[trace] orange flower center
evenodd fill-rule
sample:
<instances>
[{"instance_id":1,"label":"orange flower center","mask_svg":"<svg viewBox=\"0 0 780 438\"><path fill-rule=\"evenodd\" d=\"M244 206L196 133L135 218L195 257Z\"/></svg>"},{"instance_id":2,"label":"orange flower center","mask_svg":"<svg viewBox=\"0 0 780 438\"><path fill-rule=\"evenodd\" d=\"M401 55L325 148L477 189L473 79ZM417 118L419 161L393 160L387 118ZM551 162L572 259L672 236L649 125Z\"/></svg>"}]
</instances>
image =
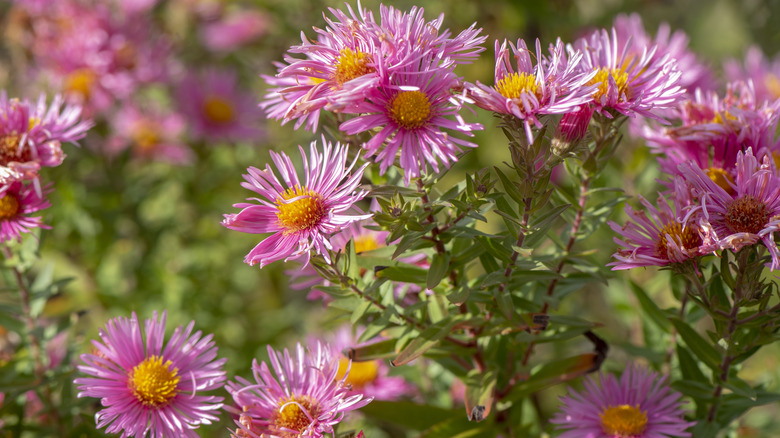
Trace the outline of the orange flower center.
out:
<instances>
[{"instance_id":1,"label":"orange flower center","mask_svg":"<svg viewBox=\"0 0 780 438\"><path fill-rule=\"evenodd\" d=\"M86 100L90 97L92 89L97 79L96 74L91 70L87 68L83 68L74 71L68 75L65 81L65 89L67 93L72 95L75 94Z\"/></svg>"},{"instance_id":2,"label":"orange flower center","mask_svg":"<svg viewBox=\"0 0 780 438\"><path fill-rule=\"evenodd\" d=\"M430 115L430 102L424 92L415 90L416 91L404 91L400 92L394 97L389 106L390 116L396 124L406 129L414 129L419 128L425 124L428 120Z\"/></svg>"},{"instance_id":3,"label":"orange flower center","mask_svg":"<svg viewBox=\"0 0 780 438\"><path fill-rule=\"evenodd\" d=\"M699 247L702 243L701 237L699 235L692 227L686 227L683 229L682 225L675 221L667 224L659 233L656 251L658 256L663 258L668 259L668 245L667 234L671 237L673 242L681 245L683 249L690 249Z\"/></svg>"},{"instance_id":4,"label":"orange flower center","mask_svg":"<svg viewBox=\"0 0 780 438\"><path fill-rule=\"evenodd\" d=\"M297 186L294 188L288 188L281 197L277 199L277 218L281 226L285 229L284 233L288 234L311 228L317 225L326 214L326 209L322 197L317 193ZM284 201L289 200L294 198L299 198L292 202L286 203Z\"/></svg>"},{"instance_id":5,"label":"orange flower center","mask_svg":"<svg viewBox=\"0 0 780 438\"><path fill-rule=\"evenodd\" d=\"M734 182L733 178L729 172L722 168L711 167L705 170L705 172L710 178L714 182L720 187L724 189L727 193L733 196L736 192L732 185Z\"/></svg>"},{"instance_id":6,"label":"orange flower center","mask_svg":"<svg viewBox=\"0 0 780 438\"><path fill-rule=\"evenodd\" d=\"M0 200L0 220L5 220L10 219L16 216L19 211L20 206L18 200L16 196L10 193L6 192L4 196Z\"/></svg>"},{"instance_id":7,"label":"orange flower center","mask_svg":"<svg viewBox=\"0 0 780 438\"><path fill-rule=\"evenodd\" d=\"M235 112L233 107L229 101L218 96L210 95L205 98L202 107L203 112L207 119L212 122L218 124L224 124L230 122L234 119Z\"/></svg>"},{"instance_id":8,"label":"orange flower center","mask_svg":"<svg viewBox=\"0 0 780 438\"><path fill-rule=\"evenodd\" d=\"M745 195L729 203L727 209L725 222L729 230L734 233L743 233L741 232L756 234L762 230L769 220L770 215L767 206L762 202L751 195Z\"/></svg>"},{"instance_id":9,"label":"orange flower center","mask_svg":"<svg viewBox=\"0 0 780 438\"><path fill-rule=\"evenodd\" d=\"M276 435L285 438L298 438L320 414L320 409L316 402L310 396L294 396L289 399L283 399L279 400L279 410L271 421L271 425ZM295 431L296 433L284 430L285 429Z\"/></svg>"},{"instance_id":10,"label":"orange flower center","mask_svg":"<svg viewBox=\"0 0 780 438\"><path fill-rule=\"evenodd\" d=\"M385 246L383 242L378 242L374 234L368 234L359 236L354 239L355 251L356 253L360 253L372 250L381 247Z\"/></svg>"},{"instance_id":11,"label":"orange flower center","mask_svg":"<svg viewBox=\"0 0 780 438\"><path fill-rule=\"evenodd\" d=\"M154 355L147 358L138 365L134 367L129 376L128 384L134 395L143 405L155 408L167 404L171 399L177 395L178 391L177 387L180 379L177 368L171 369L172 362L169 360L164 362L161 356Z\"/></svg>"},{"instance_id":12,"label":"orange flower center","mask_svg":"<svg viewBox=\"0 0 780 438\"><path fill-rule=\"evenodd\" d=\"M617 406L607 406L600 415L603 430L607 435L628 438L637 436L643 433L648 421L646 413L640 410L638 406L621 405Z\"/></svg>"}]
</instances>

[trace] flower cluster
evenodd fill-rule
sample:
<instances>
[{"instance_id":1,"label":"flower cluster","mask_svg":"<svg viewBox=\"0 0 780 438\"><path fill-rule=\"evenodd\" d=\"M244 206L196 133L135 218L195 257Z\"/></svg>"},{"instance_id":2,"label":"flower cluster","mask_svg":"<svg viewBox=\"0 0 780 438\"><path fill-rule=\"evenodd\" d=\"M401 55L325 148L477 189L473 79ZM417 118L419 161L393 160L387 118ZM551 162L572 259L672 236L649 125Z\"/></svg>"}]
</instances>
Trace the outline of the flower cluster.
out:
<instances>
[{"instance_id":1,"label":"flower cluster","mask_svg":"<svg viewBox=\"0 0 780 438\"><path fill-rule=\"evenodd\" d=\"M41 186L40 168L60 166L65 157L61 144L69 142L74 143L85 136L87 130L92 126L92 122L81 120L81 106L74 104L65 104L59 94L47 105L46 97L42 96L35 102L25 99L9 98L4 90L0 94L0 242L21 239L21 234L44 226L40 217L29 216L49 206L46 196L51 190L50 185Z\"/></svg>"}]
</instances>

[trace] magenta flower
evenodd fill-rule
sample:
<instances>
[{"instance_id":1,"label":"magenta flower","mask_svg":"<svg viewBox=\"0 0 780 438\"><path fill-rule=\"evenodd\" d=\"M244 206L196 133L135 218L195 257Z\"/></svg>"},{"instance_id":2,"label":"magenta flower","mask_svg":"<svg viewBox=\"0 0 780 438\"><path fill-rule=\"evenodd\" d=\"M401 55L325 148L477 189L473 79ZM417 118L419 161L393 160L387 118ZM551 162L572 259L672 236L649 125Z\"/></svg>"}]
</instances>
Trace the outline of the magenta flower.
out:
<instances>
[{"instance_id":1,"label":"magenta flower","mask_svg":"<svg viewBox=\"0 0 780 438\"><path fill-rule=\"evenodd\" d=\"M470 124L465 122L458 112L463 107L452 90L460 85L459 78L448 70L432 68L431 60L426 60L418 67L398 72L370 92L364 101L344 110L362 115L340 124L340 129L350 135L368 131L378 130L363 146L374 161L380 164L380 173L384 173L395 162L398 154L399 166L404 170L406 183L426 172L429 166L438 173L440 162L447 167L458 159L459 146L476 147L474 143L457 138L451 131L473 137L472 131L484 129L479 123Z\"/></svg>"},{"instance_id":2,"label":"magenta flower","mask_svg":"<svg viewBox=\"0 0 780 438\"><path fill-rule=\"evenodd\" d=\"M613 239L620 247L613 257L617 260L608 264L613 270L628 269L647 266L663 266L672 263L680 263L703 254L703 241L696 218L688 214L687 207L693 204L690 189L680 176L674 180L674 191L672 195L672 207L664 195L659 194L656 207L640 195L641 209L636 211L628 205L625 206L625 211L630 220L622 227L611 221L607 223L618 236Z\"/></svg>"},{"instance_id":3,"label":"magenta flower","mask_svg":"<svg viewBox=\"0 0 780 438\"><path fill-rule=\"evenodd\" d=\"M676 61L668 54L659 58L655 56L657 47L646 47L640 52L619 39L616 30L612 29L611 34L605 30L593 33L590 37L578 39L570 50L578 49L583 55L582 68L587 72L595 72L595 76L587 83L598 87L592 95L592 103L596 111L610 117L609 109L628 116L640 115L664 122L657 113L674 107L684 92L679 83L681 73L676 66Z\"/></svg>"},{"instance_id":4,"label":"magenta flower","mask_svg":"<svg viewBox=\"0 0 780 438\"><path fill-rule=\"evenodd\" d=\"M255 40L267 32L271 19L266 15L259 11L251 10L236 11L225 17L221 17L218 21L204 24L200 34L203 44L209 49L213 51L228 51L236 49L242 45Z\"/></svg>"},{"instance_id":5,"label":"magenta flower","mask_svg":"<svg viewBox=\"0 0 780 438\"><path fill-rule=\"evenodd\" d=\"M123 437L163 437L180 436L197 438L195 430L200 424L208 424L219 419L213 413L222 407L222 397L201 394L205 391L209 391L222 387L226 375L222 368L226 359L216 359L217 349L211 335L203 336L200 331L193 333L194 321L184 327L177 327L166 344L164 337L166 311L159 320L155 311L152 318L146 320L143 334L135 312L130 319L119 317L111 320L98 332L102 342L93 341L94 353L80 355L84 365L78 365L79 371L90 376L74 379L80 392L77 396L99 398L103 407L96 415L97 428L106 428L106 433L121 433Z\"/></svg>"},{"instance_id":6,"label":"magenta flower","mask_svg":"<svg viewBox=\"0 0 780 438\"><path fill-rule=\"evenodd\" d=\"M677 62L677 69L680 73L679 85L691 95L696 89L707 90L713 90L717 87L712 68L701 62L696 55L688 47L689 39L685 32L678 30L672 32L668 23L661 23L654 38L646 32L641 17L637 12L629 15L620 14L615 18L614 25L619 41L623 44L628 43L631 51L637 56L641 56L643 51L655 46L655 59L661 61L664 56L668 55Z\"/></svg>"},{"instance_id":7,"label":"magenta flower","mask_svg":"<svg viewBox=\"0 0 780 438\"><path fill-rule=\"evenodd\" d=\"M322 154L317 150L316 141L310 145L310 159L307 160L303 148L299 147L303 161L305 184L299 178L290 158L283 153L271 152L271 156L281 178L281 183L268 164L264 171L250 166L242 186L259 194L261 198L254 198L260 204L248 203L233 204L242 211L235 214L226 214L222 225L234 230L251 233L273 233L257 245L245 258L245 262L251 265L259 263L261 267L278 260L304 258L304 265L308 263L312 249L330 262L328 251L334 248L328 238L350 223L371 217L371 215L348 214L354 203L364 198L367 192L357 188L367 163L350 175L359 157L358 155L347 167L347 146L336 143L334 147L322 137L323 149Z\"/></svg>"},{"instance_id":8,"label":"magenta flower","mask_svg":"<svg viewBox=\"0 0 780 438\"><path fill-rule=\"evenodd\" d=\"M194 158L192 150L181 140L185 130L185 123L181 115L165 111L155 107L142 109L128 101L118 112L112 121L117 135L109 139L106 143L107 151L111 156L129 148L133 157L148 160L158 160L176 164L185 164L191 162Z\"/></svg>"},{"instance_id":9,"label":"magenta flower","mask_svg":"<svg viewBox=\"0 0 780 438\"><path fill-rule=\"evenodd\" d=\"M50 185L45 187L40 192L36 190L33 184L27 184L20 181L13 181L4 186L0 193L0 242L7 242L13 240L21 241L21 233L28 233L37 228L49 229L50 227L44 224L40 216L31 216L31 214L47 208L51 205L46 197L52 190Z\"/></svg>"},{"instance_id":10,"label":"magenta flower","mask_svg":"<svg viewBox=\"0 0 780 438\"><path fill-rule=\"evenodd\" d=\"M684 412L680 405L680 394L670 389L665 377L634 364L624 371L619 381L612 375L601 375L599 385L590 376L584 380L584 392L579 393L570 389L568 395L561 398L561 412L557 413L551 421L560 430L565 430L558 438L676 438L692 436L686 429L696 424L684 420Z\"/></svg>"},{"instance_id":11,"label":"magenta flower","mask_svg":"<svg viewBox=\"0 0 780 438\"><path fill-rule=\"evenodd\" d=\"M60 144L64 142L75 142L85 136L87 130L92 126L92 121L80 121L81 107L76 105L66 105L63 109L63 100L59 95L55 96L51 104L47 106L45 96L41 96L35 104L27 100L9 99L3 90L0 94L0 184L7 184L18 179L37 180L38 172L41 167L53 167L61 164L65 156Z\"/></svg>"},{"instance_id":12,"label":"magenta flower","mask_svg":"<svg viewBox=\"0 0 780 438\"><path fill-rule=\"evenodd\" d=\"M577 106L590 101L595 87L584 86L595 74L583 72L577 68L582 55L577 52L568 60L563 42L559 39L555 45L551 45L549 58L542 52L540 43L537 38L535 56L527 47L523 40L518 40L516 45L509 43L510 51L505 40L500 47L498 41L495 42L495 86L491 87L477 82L476 85L467 84L469 95L478 107L501 114L510 114L524 121L529 143L533 141L532 126L539 128L543 127L536 116L546 114L559 114L576 111ZM512 64L516 61L516 69Z\"/></svg>"},{"instance_id":13,"label":"magenta flower","mask_svg":"<svg viewBox=\"0 0 780 438\"><path fill-rule=\"evenodd\" d=\"M235 73L231 71L209 70L200 75L191 74L186 77L177 88L177 93L179 110L189 121L194 136L213 140L223 139L244 140L258 140L262 135L262 131L255 127L261 117L253 98L240 89Z\"/></svg>"},{"instance_id":14,"label":"magenta flower","mask_svg":"<svg viewBox=\"0 0 780 438\"><path fill-rule=\"evenodd\" d=\"M736 252L746 246L756 244L760 240L770 253L772 261L769 267L773 270L780 269L780 251L773 235L780 229L780 177L773 171L769 157L765 156L761 165L753 155L752 149L748 148L746 152L737 153L736 170L733 184L729 181L732 190L728 191L723 188L694 163L683 163L680 167L680 172L689 184L699 191L701 217L702 225L709 236L722 249L728 248Z\"/></svg>"},{"instance_id":15,"label":"magenta flower","mask_svg":"<svg viewBox=\"0 0 780 438\"><path fill-rule=\"evenodd\" d=\"M227 383L226 388L233 398L236 410L240 415L234 437L250 437L273 436L281 438L319 438L333 433L333 427L341 421L346 413L364 406L372 400L359 394L348 396L347 377L337 378L338 365L331 355L330 348L317 342L310 350L298 344L293 358L286 348L282 354L268 347L271 370L265 362L259 363L255 359L251 366L256 384L240 377L234 382Z\"/></svg>"},{"instance_id":16,"label":"magenta flower","mask_svg":"<svg viewBox=\"0 0 780 438\"><path fill-rule=\"evenodd\" d=\"M773 102L780 98L780 56L776 56L770 60L759 47L754 46L748 49L743 63L733 59L724 63L724 71L726 78L729 82L751 82L755 88L756 98L758 102Z\"/></svg>"}]
</instances>

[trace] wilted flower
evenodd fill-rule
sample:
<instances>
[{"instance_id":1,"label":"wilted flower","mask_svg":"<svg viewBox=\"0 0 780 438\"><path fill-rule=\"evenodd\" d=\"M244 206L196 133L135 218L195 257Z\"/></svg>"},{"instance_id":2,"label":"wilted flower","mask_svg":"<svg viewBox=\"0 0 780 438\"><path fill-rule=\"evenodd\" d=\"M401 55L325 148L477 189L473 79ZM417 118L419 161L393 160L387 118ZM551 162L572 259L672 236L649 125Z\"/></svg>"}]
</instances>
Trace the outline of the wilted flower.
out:
<instances>
[{"instance_id":1,"label":"wilted flower","mask_svg":"<svg viewBox=\"0 0 780 438\"><path fill-rule=\"evenodd\" d=\"M237 382L230 382L225 386L232 397L240 415L234 437L250 437L273 436L283 438L319 438L333 433L333 427L342 420L345 413L363 407L372 400L360 394L348 396L347 375L338 379L338 365L331 355L329 347L317 342L309 350L298 344L293 358L286 348L282 354L268 347L271 370L265 362L259 363L254 359L252 366L255 383L237 376Z\"/></svg>"},{"instance_id":2,"label":"wilted flower","mask_svg":"<svg viewBox=\"0 0 780 438\"><path fill-rule=\"evenodd\" d=\"M159 318L155 311L153 317L146 320L143 334L135 312L130 319L120 317L110 320L99 333L102 342L94 341L95 353L80 355L85 365L78 365L79 371L91 377L81 377L74 380L80 392L77 396L99 398L103 407L96 415L97 428L106 428L107 433L122 433L122 437L161 437L180 436L196 438L195 429L202 424L208 424L219 419L213 412L222 408L221 397L200 394L221 387L226 376L222 368L226 359L215 360L218 351L211 334L203 337L200 331L193 333L194 321L184 327L177 327L166 344L164 338L166 312Z\"/></svg>"},{"instance_id":3,"label":"wilted flower","mask_svg":"<svg viewBox=\"0 0 780 438\"><path fill-rule=\"evenodd\" d=\"M727 191L694 163L683 163L680 167L680 172L689 184L699 190L700 206L702 223L711 239L722 249L729 248L736 252L745 246L753 245L760 240L770 253L772 260L770 266L771 270L780 269L780 251L773 235L780 229L780 179L772 169L769 158L765 156L762 164L753 156L752 149L748 148L746 152L738 152L734 182L727 181L732 190Z\"/></svg>"},{"instance_id":4,"label":"wilted flower","mask_svg":"<svg viewBox=\"0 0 780 438\"><path fill-rule=\"evenodd\" d=\"M303 258L307 265L312 249L329 261L328 251L334 248L328 238L350 223L368 218L372 215L348 214L354 203L364 198L367 193L357 188L367 163L350 175L358 157L347 167L347 147L337 142L334 147L322 138L323 148L322 154L317 150L316 141L310 145L310 160L306 159L305 151L299 147L303 161L305 182L301 182L289 157L283 153L270 152L282 183L268 164L264 171L250 166L243 187L258 193L262 198L256 199L260 204L240 203L233 206L242 209L238 214L226 214L222 225L234 230L251 233L274 233L257 245L245 258L245 262L251 265L258 263L262 267L277 260Z\"/></svg>"},{"instance_id":5,"label":"wilted flower","mask_svg":"<svg viewBox=\"0 0 780 438\"><path fill-rule=\"evenodd\" d=\"M584 383L584 391L580 393L570 390L569 395L562 397L561 412L557 413L551 421L559 430L566 430L557 437L562 438L679 438L692 436L685 430L695 424L684 420L684 413L680 405L680 394L670 389L666 378L644 368L635 365L626 369L619 380L612 375L601 375L599 385L589 376Z\"/></svg>"}]
</instances>

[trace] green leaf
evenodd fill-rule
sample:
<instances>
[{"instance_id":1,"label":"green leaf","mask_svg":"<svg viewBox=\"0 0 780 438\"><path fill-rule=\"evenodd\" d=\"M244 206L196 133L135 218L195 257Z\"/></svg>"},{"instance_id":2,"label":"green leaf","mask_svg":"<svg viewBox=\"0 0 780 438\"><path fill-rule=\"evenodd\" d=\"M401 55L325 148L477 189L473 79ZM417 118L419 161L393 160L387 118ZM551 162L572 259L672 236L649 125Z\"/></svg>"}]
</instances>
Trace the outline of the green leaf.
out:
<instances>
[{"instance_id":1,"label":"green leaf","mask_svg":"<svg viewBox=\"0 0 780 438\"><path fill-rule=\"evenodd\" d=\"M431 263L427 273L426 284L427 289L434 289L447 274L448 272L450 257L449 253L439 254L437 253L433 255Z\"/></svg>"},{"instance_id":2,"label":"green leaf","mask_svg":"<svg viewBox=\"0 0 780 438\"><path fill-rule=\"evenodd\" d=\"M436 345L442 339L448 335L456 324L456 320L444 320L430 326L411 341L398 355L390 364L394 366L399 366L408 363L424 354L428 350Z\"/></svg>"},{"instance_id":3,"label":"green leaf","mask_svg":"<svg viewBox=\"0 0 780 438\"><path fill-rule=\"evenodd\" d=\"M415 266L407 264L400 264L388 267L378 271L375 275L379 278L386 278L390 280L408 283L425 284L427 279L428 273L425 269Z\"/></svg>"},{"instance_id":4,"label":"green leaf","mask_svg":"<svg viewBox=\"0 0 780 438\"><path fill-rule=\"evenodd\" d=\"M497 380L497 374L493 371L484 372L474 369L469 372L465 380L466 388L464 398L466 409L466 413L469 420L479 422L486 418L489 414L492 408L493 398L493 392L495 388Z\"/></svg>"},{"instance_id":5,"label":"green leaf","mask_svg":"<svg viewBox=\"0 0 780 438\"><path fill-rule=\"evenodd\" d=\"M464 286L462 285L457 288L452 290L446 297L451 303L457 306L461 305L463 303L468 299L470 290L468 286Z\"/></svg>"},{"instance_id":6,"label":"green leaf","mask_svg":"<svg viewBox=\"0 0 780 438\"><path fill-rule=\"evenodd\" d=\"M652 322L666 333L670 332L671 325L666 315L635 282L630 281L630 287L639 302L642 309Z\"/></svg>"},{"instance_id":7,"label":"green leaf","mask_svg":"<svg viewBox=\"0 0 780 438\"><path fill-rule=\"evenodd\" d=\"M682 320L672 317L671 321L677 331L685 342L688 347L693 354L706 365L716 372L719 370L720 364L722 359L720 353L704 338L698 334L695 330Z\"/></svg>"},{"instance_id":8,"label":"green leaf","mask_svg":"<svg viewBox=\"0 0 780 438\"><path fill-rule=\"evenodd\" d=\"M464 438L491 437L496 436L496 431L491 429L491 425L487 422L471 422L464 415L460 415L448 419L434 425L418 436L421 438Z\"/></svg>"},{"instance_id":9,"label":"green leaf","mask_svg":"<svg viewBox=\"0 0 780 438\"><path fill-rule=\"evenodd\" d=\"M690 381L694 381L704 383L709 383L709 381L701 371L696 361L688 350L678 343L676 347L677 355L681 372L684 379Z\"/></svg>"},{"instance_id":10,"label":"green leaf","mask_svg":"<svg viewBox=\"0 0 780 438\"><path fill-rule=\"evenodd\" d=\"M510 196L518 205L523 205L524 201L522 195L517 188L517 187L498 167L494 167L495 170L504 187L506 194Z\"/></svg>"},{"instance_id":11,"label":"green leaf","mask_svg":"<svg viewBox=\"0 0 780 438\"><path fill-rule=\"evenodd\" d=\"M360 409L361 413L374 419L384 421L399 426L420 431L428 429L437 424L449 419L462 416L458 411L448 410L432 406L415 404L411 402L401 401L394 402L373 400L372 402Z\"/></svg>"},{"instance_id":12,"label":"green leaf","mask_svg":"<svg viewBox=\"0 0 780 438\"><path fill-rule=\"evenodd\" d=\"M385 359L394 356L396 352L394 347L396 342L396 339L388 339L381 341L356 347L350 347L344 350L343 354L353 361L366 361L380 359Z\"/></svg>"}]
</instances>

